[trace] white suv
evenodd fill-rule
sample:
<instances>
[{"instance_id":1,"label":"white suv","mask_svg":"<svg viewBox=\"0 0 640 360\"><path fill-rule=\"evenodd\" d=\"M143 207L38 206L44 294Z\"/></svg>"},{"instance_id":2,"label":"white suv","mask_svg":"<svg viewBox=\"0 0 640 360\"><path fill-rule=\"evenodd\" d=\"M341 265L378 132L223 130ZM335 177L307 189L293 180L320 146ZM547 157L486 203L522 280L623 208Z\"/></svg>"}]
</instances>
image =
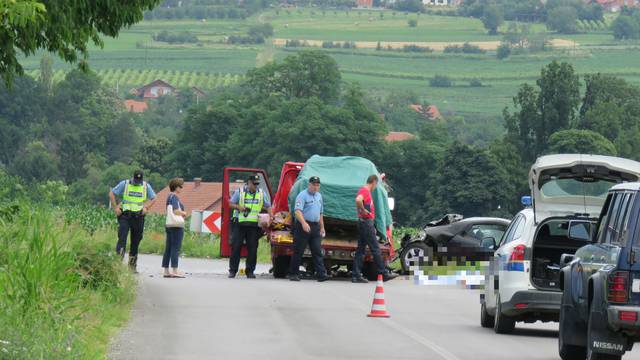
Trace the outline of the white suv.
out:
<instances>
[{"instance_id":1,"label":"white suv","mask_svg":"<svg viewBox=\"0 0 640 360\"><path fill-rule=\"evenodd\" d=\"M498 244L489 244L497 248L491 266L486 275L485 292L481 296L481 326L489 328L493 327L496 333L509 333L513 331L516 322L558 321L561 298L559 279L562 254L572 254L587 242L570 239L567 234L570 221L596 221L606 197L608 189L616 183L636 181L640 178L640 163L626 159L604 156L570 154L540 156L529 172L529 183L532 197L523 197L523 204L529 205L516 215Z\"/></svg>"}]
</instances>

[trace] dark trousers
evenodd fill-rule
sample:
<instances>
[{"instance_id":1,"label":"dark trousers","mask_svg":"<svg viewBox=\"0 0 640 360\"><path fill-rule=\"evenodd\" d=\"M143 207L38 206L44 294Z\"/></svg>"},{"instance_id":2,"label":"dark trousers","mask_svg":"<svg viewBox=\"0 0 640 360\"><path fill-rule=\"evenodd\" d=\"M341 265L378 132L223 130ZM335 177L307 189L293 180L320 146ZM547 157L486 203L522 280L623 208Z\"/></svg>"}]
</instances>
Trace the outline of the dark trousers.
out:
<instances>
[{"instance_id":1,"label":"dark trousers","mask_svg":"<svg viewBox=\"0 0 640 360\"><path fill-rule=\"evenodd\" d=\"M382 258L380 248L376 236L376 231L373 219L359 219L358 224L358 229L359 233L358 244L355 254L353 265L352 274L352 278L358 278L362 276L361 272L363 264L366 246L369 246L375 264L377 268L378 274L384 274L387 272Z\"/></svg>"},{"instance_id":2,"label":"dark trousers","mask_svg":"<svg viewBox=\"0 0 640 360\"><path fill-rule=\"evenodd\" d=\"M234 274L237 273L239 266L241 251L243 243L246 243L247 248L246 269L246 274L253 274L256 266L257 258L258 241L262 235L262 229L257 226L251 226L236 224L233 226L232 241L232 252L229 263L229 272Z\"/></svg>"},{"instance_id":3,"label":"dark trousers","mask_svg":"<svg viewBox=\"0 0 640 360\"><path fill-rule=\"evenodd\" d=\"M303 229L301 224L296 221L294 228L294 253L291 260L290 267L290 275L299 276L299 268L304 251L308 244L312 255L312 259L315 269L315 275L321 277L326 275L326 271L322 253L320 227L319 223L309 222L308 223L311 229L309 233L306 233Z\"/></svg>"},{"instance_id":4,"label":"dark trousers","mask_svg":"<svg viewBox=\"0 0 640 360\"><path fill-rule=\"evenodd\" d=\"M128 211L124 211L118 218L118 222L119 226L118 231L118 240L116 248L117 253L123 256L126 251L126 244L129 233L131 233L130 256L131 257L137 256L138 252L138 248L143 236L145 216L140 213L135 213Z\"/></svg>"},{"instance_id":5,"label":"dark trousers","mask_svg":"<svg viewBox=\"0 0 640 360\"><path fill-rule=\"evenodd\" d=\"M178 263L179 253L181 248L184 235L184 228L179 227L175 227L171 228L165 228L166 232L166 240L165 249L162 261L162 267L167 268L171 265L172 268L178 268Z\"/></svg>"}]
</instances>

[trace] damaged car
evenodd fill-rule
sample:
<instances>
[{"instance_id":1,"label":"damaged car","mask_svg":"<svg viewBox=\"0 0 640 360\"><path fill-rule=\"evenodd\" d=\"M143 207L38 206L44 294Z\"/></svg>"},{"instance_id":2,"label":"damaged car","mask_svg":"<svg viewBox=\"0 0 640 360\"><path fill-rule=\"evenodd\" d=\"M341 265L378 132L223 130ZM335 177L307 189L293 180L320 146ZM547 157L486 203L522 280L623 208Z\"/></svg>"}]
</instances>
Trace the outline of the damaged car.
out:
<instances>
[{"instance_id":1,"label":"damaged car","mask_svg":"<svg viewBox=\"0 0 640 360\"><path fill-rule=\"evenodd\" d=\"M398 252L403 273L408 274L412 265L418 266L435 261L441 263L448 261L455 261L459 262L488 260L494 255L492 245L499 241L502 237L510 223L508 219L485 217L473 217L464 219L462 215L454 214L448 214L443 217L429 223L419 232L415 236L405 235L401 240L401 247Z\"/></svg>"}]
</instances>

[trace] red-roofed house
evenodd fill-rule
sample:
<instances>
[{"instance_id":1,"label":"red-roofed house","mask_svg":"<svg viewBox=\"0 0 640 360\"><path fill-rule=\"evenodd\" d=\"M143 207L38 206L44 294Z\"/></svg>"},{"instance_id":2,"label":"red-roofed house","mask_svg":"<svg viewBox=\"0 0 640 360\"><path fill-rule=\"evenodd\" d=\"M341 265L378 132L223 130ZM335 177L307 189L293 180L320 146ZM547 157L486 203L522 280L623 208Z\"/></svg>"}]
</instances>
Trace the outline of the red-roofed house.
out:
<instances>
[{"instance_id":1,"label":"red-roofed house","mask_svg":"<svg viewBox=\"0 0 640 360\"><path fill-rule=\"evenodd\" d=\"M373 0L356 0L356 4L358 8L372 8L373 6Z\"/></svg>"},{"instance_id":2,"label":"red-roofed house","mask_svg":"<svg viewBox=\"0 0 640 360\"><path fill-rule=\"evenodd\" d=\"M617 12L621 10L624 6L631 7L636 7L640 6L640 0L595 0L601 5L602 5L605 11L613 12Z\"/></svg>"},{"instance_id":3,"label":"red-roofed house","mask_svg":"<svg viewBox=\"0 0 640 360\"><path fill-rule=\"evenodd\" d=\"M137 113L141 113L148 109L148 105L147 103L143 101L139 101L128 99L129 100L125 100L124 104L127 111Z\"/></svg>"},{"instance_id":4,"label":"red-roofed house","mask_svg":"<svg viewBox=\"0 0 640 360\"><path fill-rule=\"evenodd\" d=\"M420 114L427 118L434 120L438 120L443 118L442 117L438 109L435 105L430 105L425 108L423 105L417 104L410 104L409 107Z\"/></svg>"},{"instance_id":5,"label":"red-roofed house","mask_svg":"<svg viewBox=\"0 0 640 360\"><path fill-rule=\"evenodd\" d=\"M150 83L139 88L134 89L130 92L140 97L146 99L155 99L162 96L171 94L175 92L176 88L162 80L158 79Z\"/></svg>"},{"instance_id":6,"label":"red-roofed house","mask_svg":"<svg viewBox=\"0 0 640 360\"><path fill-rule=\"evenodd\" d=\"M180 200L184 204L186 213L191 213L191 211L213 211L217 212L221 210L222 202L222 183L214 182L203 182L198 177L191 182L185 182L182 191L179 195ZM166 201L170 192L168 185L158 193L152 205L149 209L149 212L155 214L166 214ZM233 191L244 184L241 182L230 183L230 190Z\"/></svg>"},{"instance_id":7,"label":"red-roofed house","mask_svg":"<svg viewBox=\"0 0 640 360\"><path fill-rule=\"evenodd\" d=\"M409 140L415 138L415 135L408 132L389 132L385 137L385 141L390 142L404 141Z\"/></svg>"}]
</instances>

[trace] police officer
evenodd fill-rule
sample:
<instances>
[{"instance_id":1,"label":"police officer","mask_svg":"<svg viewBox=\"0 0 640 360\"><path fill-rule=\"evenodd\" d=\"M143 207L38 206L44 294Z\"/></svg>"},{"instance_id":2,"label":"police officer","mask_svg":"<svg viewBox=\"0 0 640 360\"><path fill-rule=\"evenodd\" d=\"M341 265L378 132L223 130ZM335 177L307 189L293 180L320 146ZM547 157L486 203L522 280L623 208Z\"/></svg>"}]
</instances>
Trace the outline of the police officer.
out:
<instances>
[{"instance_id":1,"label":"police officer","mask_svg":"<svg viewBox=\"0 0 640 360\"><path fill-rule=\"evenodd\" d=\"M234 211L233 220L235 223L233 227L232 238L232 253L229 262L229 278L234 278L238 270L240 260L240 256L243 242L246 243L248 252L246 262L246 274L247 278L255 278L254 272L257 260L257 256L258 242L263 233L261 228L258 225L259 215L262 210L266 210L271 216L271 205L269 201L262 190L258 188L260 181L260 177L256 175L252 175L248 177L246 184L242 188L235 191L230 201L230 206Z\"/></svg>"},{"instance_id":2,"label":"police officer","mask_svg":"<svg viewBox=\"0 0 640 360\"><path fill-rule=\"evenodd\" d=\"M352 273L352 282L357 283L367 283L368 281L362 277L361 271L363 264L365 250L368 245L371 252L378 274L382 274L384 282L397 276L388 272L382 259L380 248L376 237L375 218L375 208L372 197L372 193L378 185L378 175L372 174L367 178L366 185L361 188L356 195L356 206L358 214L358 228L359 234L358 245L355 254Z\"/></svg>"},{"instance_id":3,"label":"police officer","mask_svg":"<svg viewBox=\"0 0 640 360\"><path fill-rule=\"evenodd\" d=\"M300 281L299 270L302 255L308 244L312 255L312 260L314 264L317 281L321 282L329 279L324 264L321 245L321 239L326 235L324 226L323 213L323 200L320 191L320 178L316 176L312 176L309 180L308 189L304 190L297 195L294 208L295 212L294 237L294 253L290 262L289 280L294 281Z\"/></svg>"},{"instance_id":4,"label":"police officer","mask_svg":"<svg viewBox=\"0 0 640 360\"><path fill-rule=\"evenodd\" d=\"M123 259L126 249L127 238L131 232L131 239L129 257L129 266L132 271L136 272L138 248L143 236L144 224L145 216L151 203L149 200L153 200L156 195L151 186L143 180L143 172L137 169L133 174L133 178L122 181L109 192L110 203L116 214L119 226L118 231L118 240L116 248L117 252ZM118 204L116 201L116 196L121 197L122 201Z\"/></svg>"}]
</instances>

